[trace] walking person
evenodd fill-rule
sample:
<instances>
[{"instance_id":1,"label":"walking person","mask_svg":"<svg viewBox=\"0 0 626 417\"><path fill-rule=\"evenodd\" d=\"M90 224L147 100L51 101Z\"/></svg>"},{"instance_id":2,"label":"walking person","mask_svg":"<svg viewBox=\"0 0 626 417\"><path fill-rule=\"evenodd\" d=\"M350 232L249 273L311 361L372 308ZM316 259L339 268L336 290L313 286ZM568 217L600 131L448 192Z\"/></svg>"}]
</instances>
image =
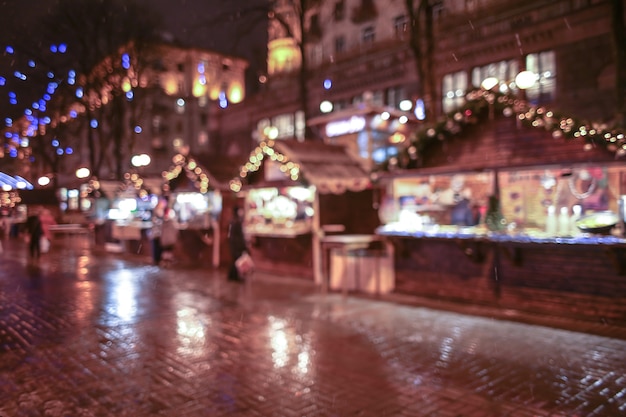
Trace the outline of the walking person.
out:
<instances>
[{"instance_id":1,"label":"walking person","mask_svg":"<svg viewBox=\"0 0 626 417\"><path fill-rule=\"evenodd\" d=\"M34 212L28 216L26 224L27 228L27 232L29 237L29 251L31 258L35 259L39 258L41 254L41 250L40 241L43 235L43 230L39 212Z\"/></svg>"},{"instance_id":2,"label":"walking person","mask_svg":"<svg viewBox=\"0 0 626 417\"><path fill-rule=\"evenodd\" d=\"M48 209L43 209L40 213L39 218L41 223L42 233L42 240L40 240L40 249L41 253L46 253L50 249L50 245L52 241L52 232L49 227L56 225L57 223L50 210Z\"/></svg>"},{"instance_id":3,"label":"walking person","mask_svg":"<svg viewBox=\"0 0 626 417\"><path fill-rule=\"evenodd\" d=\"M164 267L172 264L174 260L174 248L178 238L178 229L175 211L169 208L166 208L164 214L161 225L161 234L160 238L161 254L160 262L162 262Z\"/></svg>"},{"instance_id":4,"label":"walking person","mask_svg":"<svg viewBox=\"0 0 626 417\"><path fill-rule=\"evenodd\" d=\"M236 206L233 209L233 217L229 225L228 234L229 249L231 256L231 265L228 274L228 280L233 281L243 281L244 279L239 273L236 263L237 259L239 259L243 253L248 251L243 230L243 208Z\"/></svg>"},{"instance_id":5,"label":"walking person","mask_svg":"<svg viewBox=\"0 0 626 417\"><path fill-rule=\"evenodd\" d=\"M160 264L162 257L163 250L161 242L162 229L164 209L161 202L154 209L151 221L150 237L151 241L151 252L153 264L157 266Z\"/></svg>"}]
</instances>

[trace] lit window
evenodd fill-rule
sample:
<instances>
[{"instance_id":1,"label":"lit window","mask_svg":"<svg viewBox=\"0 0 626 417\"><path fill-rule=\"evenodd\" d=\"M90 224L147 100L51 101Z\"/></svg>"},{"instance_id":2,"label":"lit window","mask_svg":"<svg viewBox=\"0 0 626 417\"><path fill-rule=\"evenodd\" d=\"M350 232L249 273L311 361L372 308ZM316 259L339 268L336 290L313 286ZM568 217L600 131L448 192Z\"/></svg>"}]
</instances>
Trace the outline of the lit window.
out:
<instances>
[{"instance_id":1,"label":"lit window","mask_svg":"<svg viewBox=\"0 0 626 417\"><path fill-rule=\"evenodd\" d=\"M445 113L458 109L464 102L464 95L468 87L468 81L467 72L462 71L451 74L444 75L442 88L443 96L442 100L443 110Z\"/></svg>"},{"instance_id":2,"label":"lit window","mask_svg":"<svg viewBox=\"0 0 626 417\"><path fill-rule=\"evenodd\" d=\"M556 76L557 72L555 55L554 51L546 51L541 53L529 54L526 58L526 70L531 71L536 74L537 80L533 86L525 90L527 99L534 104L544 103L554 100L556 89Z\"/></svg>"},{"instance_id":3,"label":"lit window","mask_svg":"<svg viewBox=\"0 0 626 417\"><path fill-rule=\"evenodd\" d=\"M475 88L479 88L484 80L490 77L494 77L498 80L505 91L509 88L516 88L511 83L519 72L519 66L517 60L509 60L489 64L481 67L475 67L472 71L472 86Z\"/></svg>"}]
</instances>

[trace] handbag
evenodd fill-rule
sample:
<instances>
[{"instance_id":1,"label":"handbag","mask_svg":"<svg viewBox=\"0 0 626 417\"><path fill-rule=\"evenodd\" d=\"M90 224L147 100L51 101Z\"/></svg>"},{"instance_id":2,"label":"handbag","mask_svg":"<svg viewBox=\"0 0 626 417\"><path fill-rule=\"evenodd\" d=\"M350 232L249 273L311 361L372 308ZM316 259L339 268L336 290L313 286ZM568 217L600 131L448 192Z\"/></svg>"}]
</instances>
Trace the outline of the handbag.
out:
<instances>
[{"instance_id":1,"label":"handbag","mask_svg":"<svg viewBox=\"0 0 626 417\"><path fill-rule=\"evenodd\" d=\"M44 236L40 238L40 252L43 253L47 253L50 249L50 240Z\"/></svg>"},{"instance_id":2,"label":"handbag","mask_svg":"<svg viewBox=\"0 0 626 417\"><path fill-rule=\"evenodd\" d=\"M239 274L243 276L247 275L254 270L254 263L249 253L244 251L240 257L235 261L235 265Z\"/></svg>"}]
</instances>

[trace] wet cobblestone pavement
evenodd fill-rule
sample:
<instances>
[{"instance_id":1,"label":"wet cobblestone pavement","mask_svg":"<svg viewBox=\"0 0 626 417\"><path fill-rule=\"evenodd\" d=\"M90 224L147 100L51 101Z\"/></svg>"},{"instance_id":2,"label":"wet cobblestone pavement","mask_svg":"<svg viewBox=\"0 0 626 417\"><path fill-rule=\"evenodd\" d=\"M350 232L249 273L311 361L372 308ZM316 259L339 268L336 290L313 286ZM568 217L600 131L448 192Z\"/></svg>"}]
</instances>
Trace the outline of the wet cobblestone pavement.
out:
<instances>
[{"instance_id":1,"label":"wet cobblestone pavement","mask_svg":"<svg viewBox=\"0 0 626 417\"><path fill-rule=\"evenodd\" d=\"M626 339L467 315L361 297L319 293L309 284L267 276L242 284L228 282L222 272L198 268L158 268L141 259L90 251L87 244L55 242L52 251L37 261L28 260L23 242L5 241L0 267L0 417L30 416L173 416L439 416L443 417L626 416Z\"/></svg>"}]
</instances>

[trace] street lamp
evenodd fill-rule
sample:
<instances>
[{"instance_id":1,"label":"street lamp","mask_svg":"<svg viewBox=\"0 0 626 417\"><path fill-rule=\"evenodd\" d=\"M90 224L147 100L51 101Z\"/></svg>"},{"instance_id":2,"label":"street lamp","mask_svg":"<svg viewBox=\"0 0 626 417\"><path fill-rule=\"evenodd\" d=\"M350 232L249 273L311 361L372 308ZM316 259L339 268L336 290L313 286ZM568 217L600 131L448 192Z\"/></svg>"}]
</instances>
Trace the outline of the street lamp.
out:
<instances>
[{"instance_id":1,"label":"street lamp","mask_svg":"<svg viewBox=\"0 0 626 417\"><path fill-rule=\"evenodd\" d=\"M144 153L145 154L134 155L131 159L131 163L134 167L138 168L147 166L150 164L151 160L150 156Z\"/></svg>"},{"instance_id":2,"label":"street lamp","mask_svg":"<svg viewBox=\"0 0 626 417\"><path fill-rule=\"evenodd\" d=\"M85 167L80 167L82 168L78 168L75 173L76 177L80 179L84 179L90 176L91 172L90 172L89 168Z\"/></svg>"}]
</instances>

